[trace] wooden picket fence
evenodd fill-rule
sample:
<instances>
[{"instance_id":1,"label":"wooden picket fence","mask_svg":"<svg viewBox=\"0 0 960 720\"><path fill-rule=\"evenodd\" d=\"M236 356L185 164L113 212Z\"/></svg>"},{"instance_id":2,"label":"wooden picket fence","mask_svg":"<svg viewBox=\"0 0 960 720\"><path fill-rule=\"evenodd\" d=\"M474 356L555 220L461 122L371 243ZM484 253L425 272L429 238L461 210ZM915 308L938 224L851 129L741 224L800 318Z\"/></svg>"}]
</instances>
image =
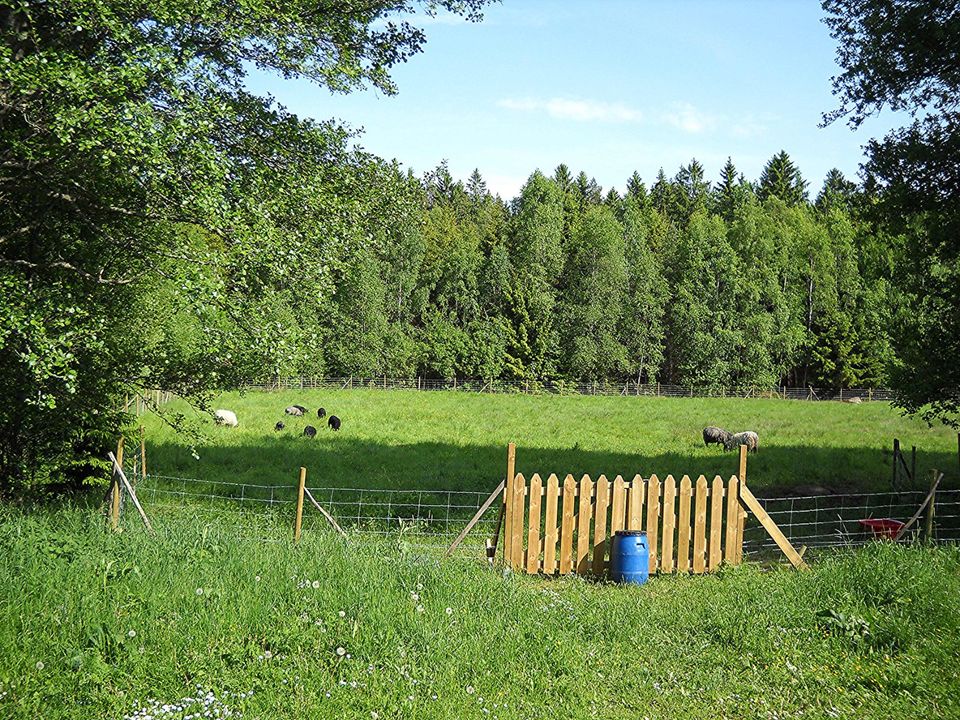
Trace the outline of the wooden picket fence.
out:
<instances>
[{"instance_id":1,"label":"wooden picket fence","mask_svg":"<svg viewBox=\"0 0 960 720\"><path fill-rule=\"evenodd\" d=\"M602 475L595 481L585 474L578 483L572 475L567 475L561 485L556 474L550 474L545 483L538 474L532 475L529 485L522 474L516 474L506 489L504 562L511 568L533 574L571 573L605 575L609 564L610 539L620 530L646 531L652 573L701 573L715 571L723 561L734 566L742 562L742 539L746 512L739 506L739 478L732 476L726 482L718 475L709 483L703 475L693 482L689 476L683 476L679 483L669 474L662 483L655 474L646 479L638 475L628 482L618 475L612 482Z\"/></svg>"}]
</instances>

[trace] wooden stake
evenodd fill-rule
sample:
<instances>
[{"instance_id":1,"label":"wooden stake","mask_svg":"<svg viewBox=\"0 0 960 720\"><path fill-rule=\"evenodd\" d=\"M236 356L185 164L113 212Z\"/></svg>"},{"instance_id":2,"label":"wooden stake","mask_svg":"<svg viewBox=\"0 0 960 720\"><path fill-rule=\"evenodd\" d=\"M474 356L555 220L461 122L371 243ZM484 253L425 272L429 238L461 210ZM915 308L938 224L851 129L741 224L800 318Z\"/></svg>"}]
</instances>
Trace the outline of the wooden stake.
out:
<instances>
[{"instance_id":1,"label":"wooden stake","mask_svg":"<svg viewBox=\"0 0 960 720\"><path fill-rule=\"evenodd\" d=\"M116 456L110 455L114 460L115 465L111 487L111 497L110 520L112 529L117 530L119 525L121 502L121 489L120 482L116 473L116 467L122 467L124 446L124 438L122 434L118 441Z\"/></svg>"},{"instance_id":2,"label":"wooden stake","mask_svg":"<svg viewBox=\"0 0 960 720\"><path fill-rule=\"evenodd\" d=\"M294 534L294 541L298 543L301 533L302 517L306 475L307 472L305 467L301 467L300 470L298 486Z\"/></svg>"},{"instance_id":3,"label":"wooden stake","mask_svg":"<svg viewBox=\"0 0 960 720\"><path fill-rule=\"evenodd\" d=\"M330 513L317 502L310 492L309 489L304 486L304 492L306 496L311 502L324 516L334 529L344 537L346 538L347 534L335 520Z\"/></svg>"},{"instance_id":4,"label":"wooden stake","mask_svg":"<svg viewBox=\"0 0 960 720\"><path fill-rule=\"evenodd\" d=\"M933 469L933 479L934 483L931 488L930 495L930 500L928 505L926 518L925 537L928 542L933 542L934 536L935 503L936 497L936 479L938 475L937 469Z\"/></svg>"},{"instance_id":5,"label":"wooden stake","mask_svg":"<svg viewBox=\"0 0 960 720\"><path fill-rule=\"evenodd\" d=\"M443 557L449 557L459 545L469 532L476 524L496 499L498 495L502 495L505 485L505 481L501 481L497 487L478 510L477 512L450 546ZM501 514L497 519L499 523L502 516ZM503 509L501 504L501 513ZM499 536L499 532L497 532L497 537Z\"/></svg>"},{"instance_id":6,"label":"wooden stake","mask_svg":"<svg viewBox=\"0 0 960 720\"><path fill-rule=\"evenodd\" d=\"M893 459L892 482L892 489L895 493L898 489L898 482L899 466L898 466L900 450L900 446L899 439L894 438L893 443Z\"/></svg>"},{"instance_id":7,"label":"wooden stake","mask_svg":"<svg viewBox=\"0 0 960 720\"><path fill-rule=\"evenodd\" d=\"M135 491L125 476L118 460L111 452L107 454L113 463L115 472L124 485L130 496L132 501L148 530L152 532L153 530L152 526L137 498Z\"/></svg>"}]
</instances>

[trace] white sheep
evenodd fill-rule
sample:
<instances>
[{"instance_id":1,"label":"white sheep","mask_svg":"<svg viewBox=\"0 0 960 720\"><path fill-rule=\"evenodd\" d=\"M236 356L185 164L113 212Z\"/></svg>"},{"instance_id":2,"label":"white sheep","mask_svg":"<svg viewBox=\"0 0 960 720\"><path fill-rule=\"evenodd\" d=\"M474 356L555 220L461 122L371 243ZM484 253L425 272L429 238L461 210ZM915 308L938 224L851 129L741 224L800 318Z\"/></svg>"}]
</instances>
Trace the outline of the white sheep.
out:
<instances>
[{"instance_id":1,"label":"white sheep","mask_svg":"<svg viewBox=\"0 0 960 720\"><path fill-rule=\"evenodd\" d=\"M215 411L214 416L215 421L218 425L222 425L230 427L238 427L238 422L236 414L232 411L223 409L219 409Z\"/></svg>"}]
</instances>

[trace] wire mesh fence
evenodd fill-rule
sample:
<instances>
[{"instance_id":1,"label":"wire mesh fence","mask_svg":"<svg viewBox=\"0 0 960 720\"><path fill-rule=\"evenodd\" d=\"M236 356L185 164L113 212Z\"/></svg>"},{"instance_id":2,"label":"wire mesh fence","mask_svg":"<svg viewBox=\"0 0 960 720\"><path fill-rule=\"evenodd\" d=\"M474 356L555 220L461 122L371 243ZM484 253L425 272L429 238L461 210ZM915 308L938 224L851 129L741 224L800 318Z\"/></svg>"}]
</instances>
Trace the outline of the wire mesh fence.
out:
<instances>
[{"instance_id":1,"label":"wire mesh fence","mask_svg":"<svg viewBox=\"0 0 960 720\"><path fill-rule=\"evenodd\" d=\"M246 384L245 389L274 390L339 390L364 389L440 391L458 391L484 393L672 397L731 398L767 398L800 400L871 401L889 402L895 398L893 392L886 389L859 388L855 389L839 389L804 387L743 387L735 388L691 387L671 384L606 381L584 382L562 381L509 381L505 380L413 378L365 377L349 377L329 378L314 376L298 376L267 380Z\"/></svg>"},{"instance_id":2,"label":"wire mesh fence","mask_svg":"<svg viewBox=\"0 0 960 720\"><path fill-rule=\"evenodd\" d=\"M442 552L478 511L490 493L478 491L344 487L310 487L311 494L346 531L384 537L395 536L411 548ZM880 539L889 539L902 522L911 517L927 496L923 490L864 494L758 498L761 504L795 547L822 548L856 547ZM192 512L200 517L205 513L236 513L236 531L275 537L263 528L292 527L296 500L295 486L261 485L150 474L139 480L137 492L145 506L163 511ZM960 490L940 490L936 495L932 537L923 537L936 542L960 542ZM494 502L474 529L469 540L458 548L458 557L484 557L484 540L494 533L499 504ZM744 532L744 550L746 557L765 557L777 552L777 546L755 518L749 516ZM304 520L307 533L327 527L325 518L307 506ZM924 516L900 541L915 541L926 524Z\"/></svg>"}]
</instances>

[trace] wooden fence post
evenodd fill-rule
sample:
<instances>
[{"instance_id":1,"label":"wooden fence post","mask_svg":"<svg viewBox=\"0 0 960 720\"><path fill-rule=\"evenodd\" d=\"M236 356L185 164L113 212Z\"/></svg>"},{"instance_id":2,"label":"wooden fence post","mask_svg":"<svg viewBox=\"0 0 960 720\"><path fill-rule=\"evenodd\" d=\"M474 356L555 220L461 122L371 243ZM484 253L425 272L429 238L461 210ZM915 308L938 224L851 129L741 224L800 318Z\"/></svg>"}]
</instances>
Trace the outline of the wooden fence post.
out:
<instances>
[{"instance_id":1,"label":"wooden fence post","mask_svg":"<svg viewBox=\"0 0 960 720\"><path fill-rule=\"evenodd\" d=\"M935 507L937 479L939 474L937 469L934 469L932 483L930 491L930 498L927 510L925 529L925 538L928 543L934 542L934 529Z\"/></svg>"},{"instance_id":2,"label":"wooden fence post","mask_svg":"<svg viewBox=\"0 0 960 720\"><path fill-rule=\"evenodd\" d=\"M738 480L741 485L745 485L747 478L747 445L739 445L739 463Z\"/></svg>"},{"instance_id":3,"label":"wooden fence post","mask_svg":"<svg viewBox=\"0 0 960 720\"><path fill-rule=\"evenodd\" d=\"M892 489L895 493L898 489L899 463L900 447L900 443L898 438L894 438L893 443L893 460L892 483Z\"/></svg>"},{"instance_id":4,"label":"wooden fence post","mask_svg":"<svg viewBox=\"0 0 960 720\"><path fill-rule=\"evenodd\" d=\"M146 482L147 472L146 454L145 443L145 428L141 424L140 429L140 443L141 465L141 479ZM134 486L136 482L136 477L134 477Z\"/></svg>"},{"instance_id":5,"label":"wooden fence post","mask_svg":"<svg viewBox=\"0 0 960 720\"><path fill-rule=\"evenodd\" d=\"M298 542L300 538L301 532L305 484L307 471L305 467L301 467L299 477L297 496L296 512L294 532L294 542Z\"/></svg>"},{"instance_id":6,"label":"wooden fence post","mask_svg":"<svg viewBox=\"0 0 960 720\"><path fill-rule=\"evenodd\" d=\"M512 526L512 497L513 481L515 473L515 443L508 443L507 466L503 498L491 540L491 549L492 557L496 557L496 550L499 539L501 527L505 524L506 528L504 535L505 540L510 537L510 530ZM503 561L505 565L509 566L511 549L509 542L505 542Z\"/></svg>"},{"instance_id":7,"label":"wooden fence post","mask_svg":"<svg viewBox=\"0 0 960 720\"><path fill-rule=\"evenodd\" d=\"M121 499L122 495L121 490L120 481L115 469L112 474L111 495L110 520L112 529L117 530L119 526ZM118 441L116 455L117 465L122 467L124 447L124 438L122 434Z\"/></svg>"}]
</instances>

